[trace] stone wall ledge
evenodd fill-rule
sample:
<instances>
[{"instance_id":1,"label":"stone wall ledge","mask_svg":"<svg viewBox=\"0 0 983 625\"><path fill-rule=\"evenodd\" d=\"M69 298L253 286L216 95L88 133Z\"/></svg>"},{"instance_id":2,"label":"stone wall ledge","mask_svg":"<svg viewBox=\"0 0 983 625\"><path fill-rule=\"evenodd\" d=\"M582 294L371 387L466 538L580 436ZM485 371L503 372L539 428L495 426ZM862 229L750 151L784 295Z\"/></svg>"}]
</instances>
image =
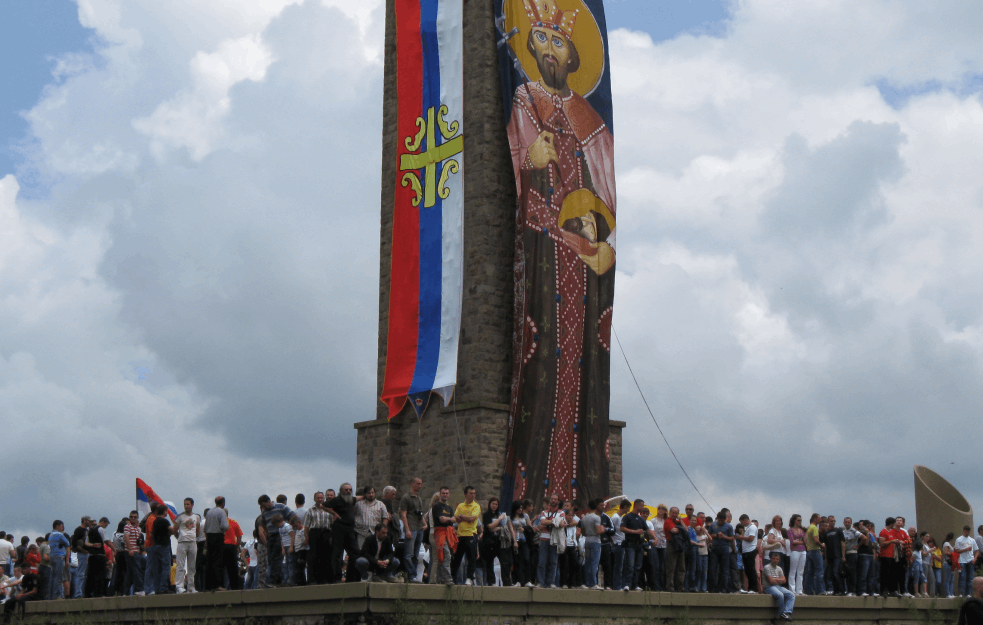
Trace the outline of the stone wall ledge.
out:
<instances>
[{"instance_id":1,"label":"stone wall ledge","mask_svg":"<svg viewBox=\"0 0 983 625\"><path fill-rule=\"evenodd\" d=\"M549 623L644 624L668 622L678 619L691 623L769 623L774 617L774 600L769 595L733 595L480 587L363 583L247 591L230 591L144 597L125 597L37 602L27 605L27 614L51 623L94 623L211 622L327 625L342 622L386 622L438 615L441 622L545 625ZM793 614L796 624L855 624L902 625L918 623L955 623L962 599L914 599L843 597L798 597Z\"/></svg>"}]
</instances>

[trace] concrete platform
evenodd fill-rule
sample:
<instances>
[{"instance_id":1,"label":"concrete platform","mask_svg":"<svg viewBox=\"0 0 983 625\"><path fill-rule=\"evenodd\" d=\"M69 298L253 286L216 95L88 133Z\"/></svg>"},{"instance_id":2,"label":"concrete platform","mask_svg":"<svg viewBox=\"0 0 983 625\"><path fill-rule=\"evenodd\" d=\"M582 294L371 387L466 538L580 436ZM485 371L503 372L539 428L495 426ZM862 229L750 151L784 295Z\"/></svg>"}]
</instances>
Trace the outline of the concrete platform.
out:
<instances>
[{"instance_id":1,"label":"concrete platform","mask_svg":"<svg viewBox=\"0 0 983 625\"><path fill-rule=\"evenodd\" d=\"M311 625L339 623L404 623L408 625L476 625L483 623L526 625L587 623L640 624L668 623L717 624L769 623L774 616L774 601L769 595L731 595L510 588L453 587L398 584L360 583L248 591L228 591L192 594L38 602L28 606L28 615L46 623L189 623L194 622ZM793 616L798 624L902 625L955 623L962 600L896 599L847 597L799 597Z\"/></svg>"}]
</instances>

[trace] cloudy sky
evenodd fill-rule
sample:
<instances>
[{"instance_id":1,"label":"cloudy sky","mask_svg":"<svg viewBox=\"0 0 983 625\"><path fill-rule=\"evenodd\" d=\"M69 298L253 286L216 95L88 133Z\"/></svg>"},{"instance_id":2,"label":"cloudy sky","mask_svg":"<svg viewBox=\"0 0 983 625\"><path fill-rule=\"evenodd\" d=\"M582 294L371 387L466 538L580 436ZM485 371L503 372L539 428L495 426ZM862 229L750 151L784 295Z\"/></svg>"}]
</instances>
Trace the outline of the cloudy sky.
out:
<instances>
[{"instance_id":1,"label":"cloudy sky","mask_svg":"<svg viewBox=\"0 0 983 625\"><path fill-rule=\"evenodd\" d=\"M121 517L133 502L133 479L141 476L170 500L227 494L233 516L252 516L258 492L308 492L354 478L354 422L374 415L383 13L380 1L308 0L37 0L0 6L0 259L0 411L7 445L0 457L0 528L19 534L87 514ZM892 512L913 515L912 465L936 468L979 506L983 492L978 479L983 368L983 176L983 10L961 1L608 0L619 194L619 249L615 325L638 379L674 449L711 505L766 516L817 511L881 518ZM668 454L617 351L612 372L612 417L627 420L626 489L630 495L677 504L699 500Z\"/></svg>"}]
</instances>

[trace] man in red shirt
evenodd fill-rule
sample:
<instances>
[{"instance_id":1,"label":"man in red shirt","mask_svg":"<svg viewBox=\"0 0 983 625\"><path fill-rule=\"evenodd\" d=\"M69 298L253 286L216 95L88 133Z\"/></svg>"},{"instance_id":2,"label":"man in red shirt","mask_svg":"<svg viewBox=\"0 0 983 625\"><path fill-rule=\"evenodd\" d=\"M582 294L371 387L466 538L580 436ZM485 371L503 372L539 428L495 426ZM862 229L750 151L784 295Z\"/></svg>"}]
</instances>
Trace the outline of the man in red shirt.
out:
<instances>
[{"instance_id":1,"label":"man in red shirt","mask_svg":"<svg viewBox=\"0 0 983 625\"><path fill-rule=\"evenodd\" d=\"M669 515L664 524L664 529L666 540L666 563L665 567L666 587L669 592L680 591L685 591L686 563L686 554L689 549L690 540L687 527L679 517L678 506L670 508Z\"/></svg>"},{"instance_id":2,"label":"man in red shirt","mask_svg":"<svg viewBox=\"0 0 983 625\"><path fill-rule=\"evenodd\" d=\"M895 523L896 519L892 517L888 517L885 522L885 526L878 535L878 542L880 549L879 555L880 569L880 578L881 592L883 596L900 596L898 592L899 588L898 584L899 576L897 570L899 565L895 560L895 549L900 549L902 540L896 533ZM903 562L901 566L903 580Z\"/></svg>"},{"instance_id":3,"label":"man in red shirt","mask_svg":"<svg viewBox=\"0 0 983 625\"><path fill-rule=\"evenodd\" d=\"M222 562L225 570L228 577L230 590L242 590L242 584L239 576L238 555L240 550L243 533L239 524L229 516L228 520L229 526L224 535L224 549L222 555ZM229 508L225 508L227 515Z\"/></svg>"}]
</instances>

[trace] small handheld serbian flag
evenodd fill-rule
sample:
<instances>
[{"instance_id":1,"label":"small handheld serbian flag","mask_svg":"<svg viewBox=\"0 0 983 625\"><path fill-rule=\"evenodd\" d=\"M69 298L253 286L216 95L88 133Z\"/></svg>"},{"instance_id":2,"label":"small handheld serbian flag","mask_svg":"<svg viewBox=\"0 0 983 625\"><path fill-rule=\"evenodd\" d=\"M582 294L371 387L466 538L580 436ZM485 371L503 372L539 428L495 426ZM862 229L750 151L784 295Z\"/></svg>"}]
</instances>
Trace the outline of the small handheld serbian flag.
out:
<instances>
[{"instance_id":1,"label":"small handheld serbian flag","mask_svg":"<svg viewBox=\"0 0 983 625\"><path fill-rule=\"evenodd\" d=\"M451 399L456 382L463 286L463 35L462 0L395 0L397 31L398 140L392 240L386 367L381 400L389 406L388 418L396 416L409 400L419 419L427 407L432 391L442 396L446 405Z\"/></svg>"},{"instance_id":2,"label":"small handheld serbian flag","mask_svg":"<svg viewBox=\"0 0 983 625\"><path fill-rule=\"evenodd\" d=\"M157 495L155 491L151 488L140 478L136 478L136 509L141 519L150 513L150 502L165 504L168 509L168 513L172 522L176 517L176 511L173 504L164 501Z\"/></svg>"}]
</instances>

